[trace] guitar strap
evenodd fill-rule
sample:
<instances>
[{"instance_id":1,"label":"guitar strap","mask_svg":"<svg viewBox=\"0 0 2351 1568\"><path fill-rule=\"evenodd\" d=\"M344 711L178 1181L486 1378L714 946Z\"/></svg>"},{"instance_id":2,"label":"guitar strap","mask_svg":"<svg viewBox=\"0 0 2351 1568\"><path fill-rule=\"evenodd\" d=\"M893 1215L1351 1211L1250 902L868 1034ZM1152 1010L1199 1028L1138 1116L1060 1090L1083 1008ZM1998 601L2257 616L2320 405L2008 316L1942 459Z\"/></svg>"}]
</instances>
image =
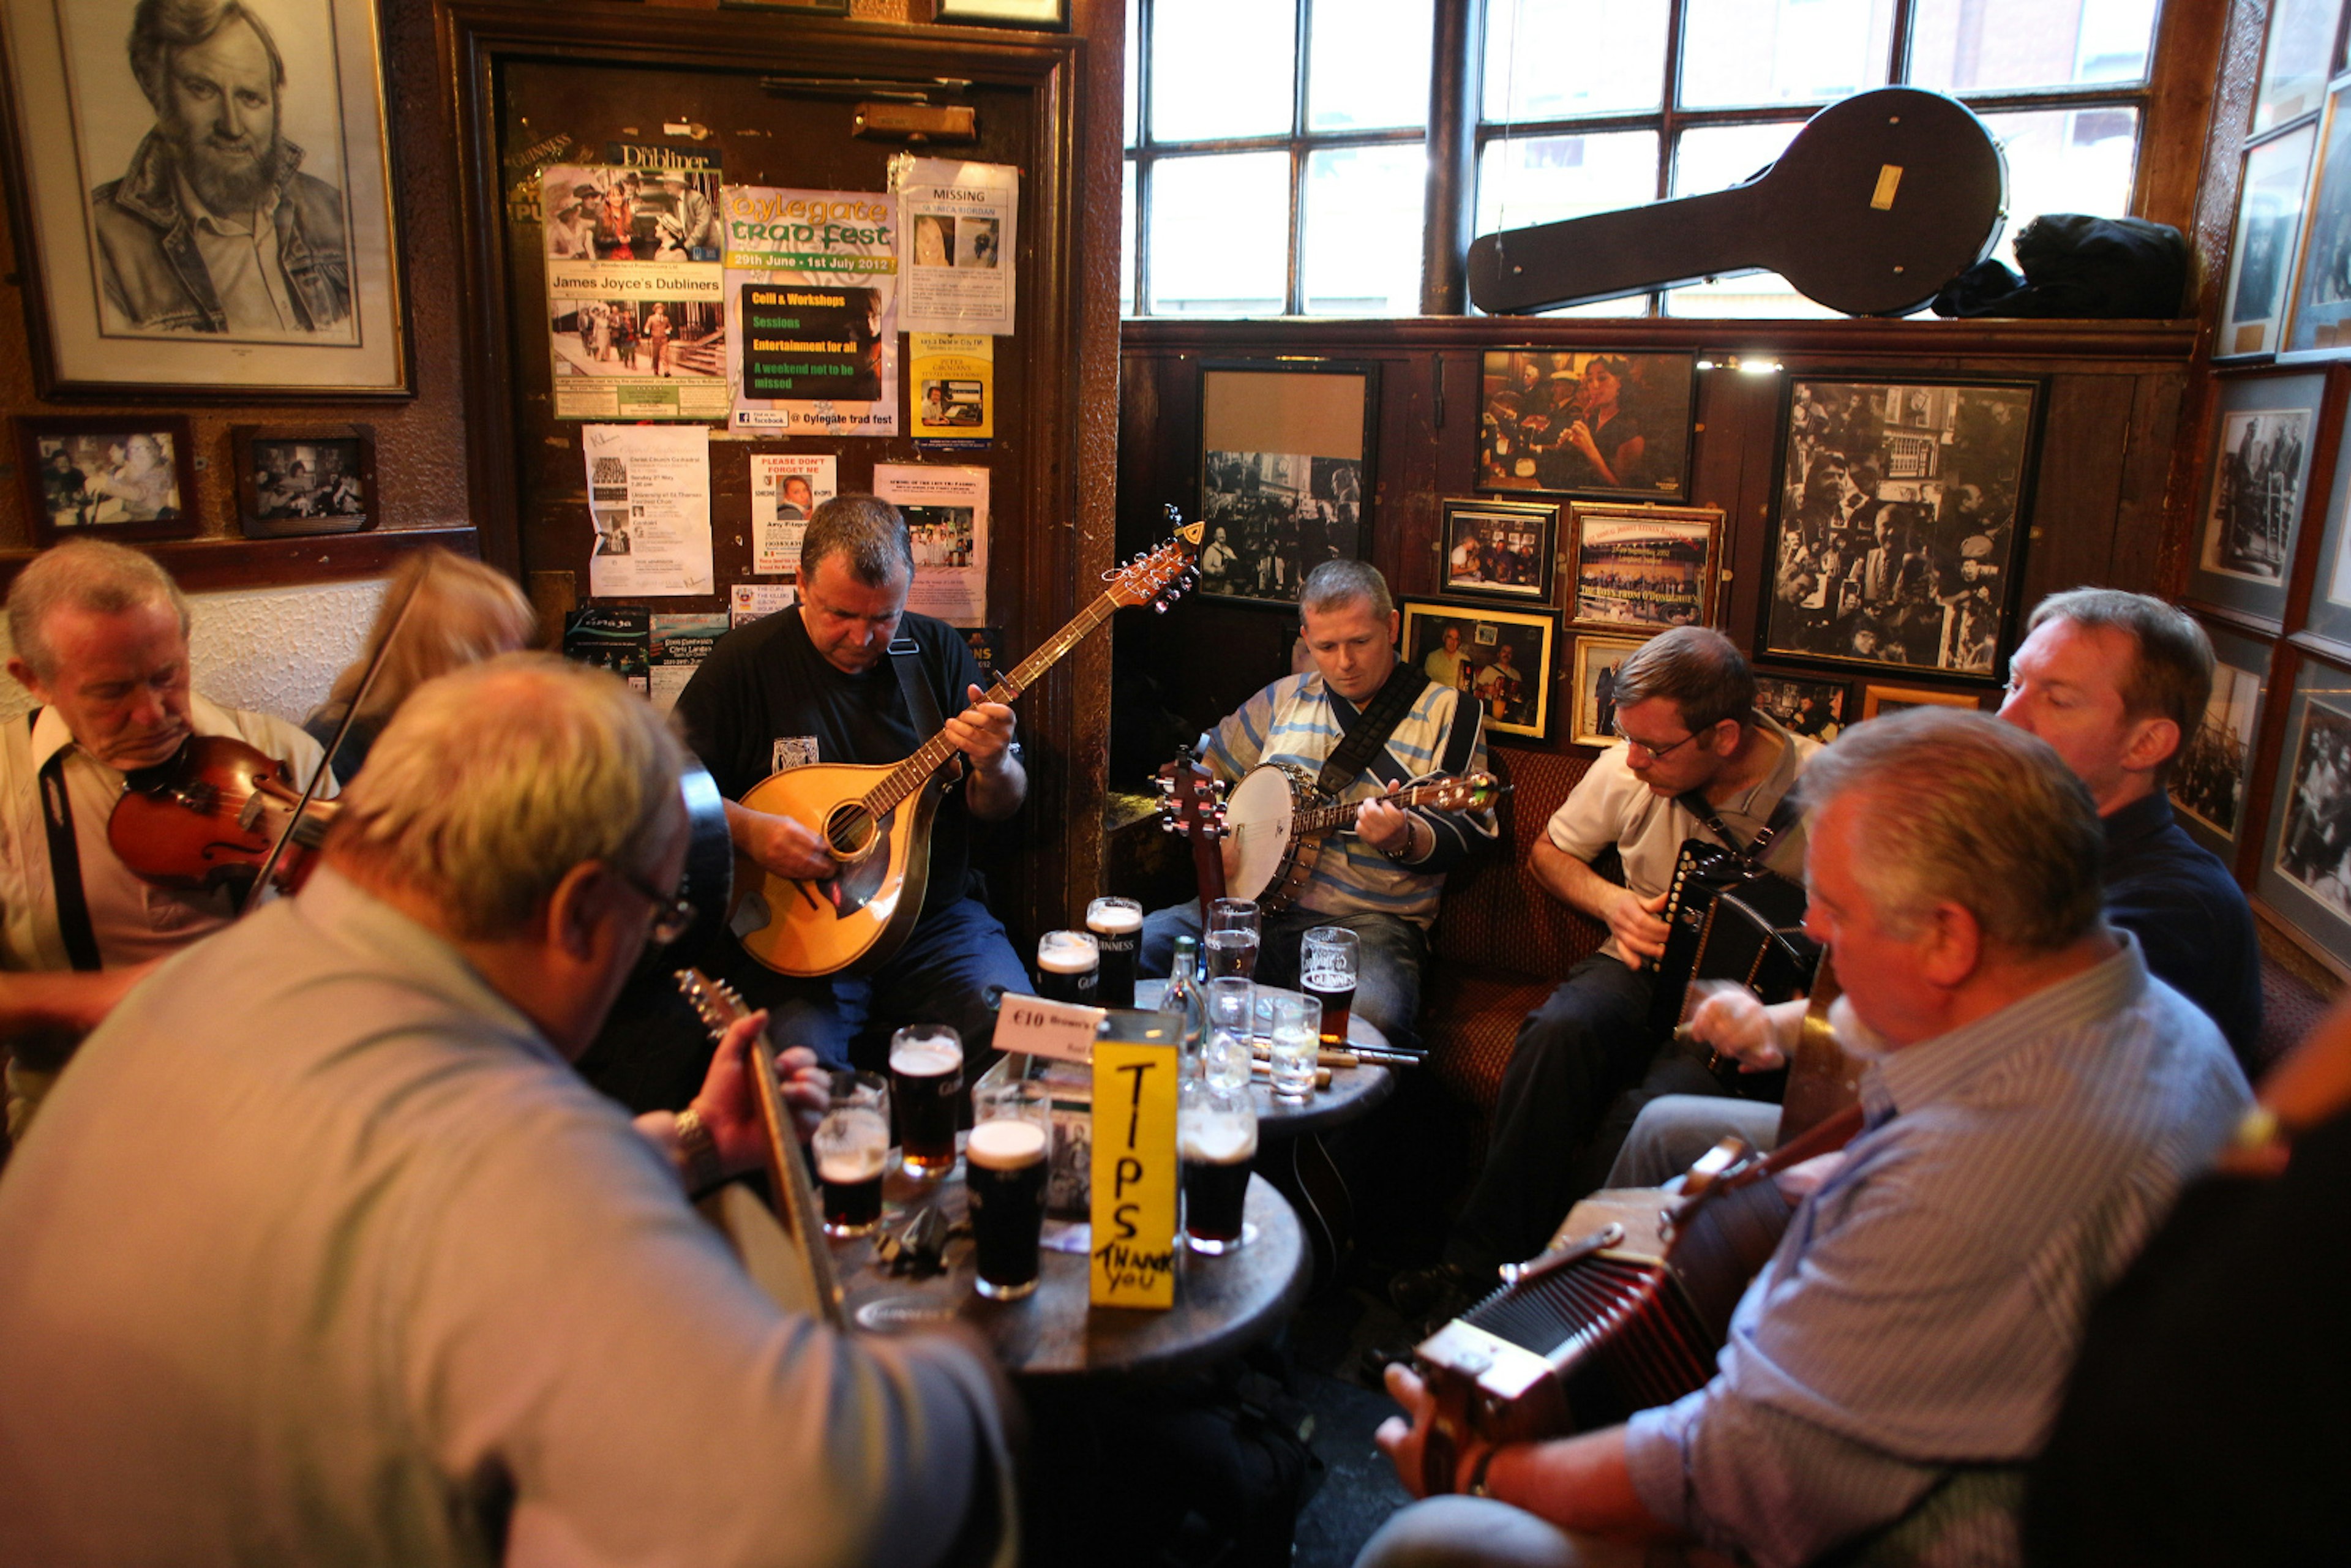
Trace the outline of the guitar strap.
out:
<instances>
[{"instance_id":1,"label":"guitar strap","mask_svg":"<svg viewBox=\"0 0 2351 1568\"><path fill-rule=\"evenodd\" d=\"M86 972L100 970L102 963L86 899L69 800L63 769L70 747L61 747L42 766L38 776L60 934L74 970ZM28 717L28 725L37 725L41 710L37 707Z\"/></svg>"},{"instance_id":2,"label":"guitar strap","mask_svg":"<svg viewBox=\"0 0 2351 1568\"><path fill-rule=\"evenodd\" d=\"M1329 756L1318 775L1316 787L1326 795L1339 797L1368 766L1383 782L1404 782L1402 769L1384 753L1385 743L1430 683L1425 673L1399 661L1382 687L1360 711L1332 693L1329 704L1344 733L1341 742Z\"/></svg>"},{"instance_id":3,"label":"guitar strap","mask_svg":"<svg viewBox=\"0 0 2351 1568\"><path fill-rule=\"evenodd\" d=\"M913 639L900 635L890 643L887 650L917 736L925 737L937 734L945 726L935 696L927 684L920 659L920 644Z\"/></svg>"}]
</instances>

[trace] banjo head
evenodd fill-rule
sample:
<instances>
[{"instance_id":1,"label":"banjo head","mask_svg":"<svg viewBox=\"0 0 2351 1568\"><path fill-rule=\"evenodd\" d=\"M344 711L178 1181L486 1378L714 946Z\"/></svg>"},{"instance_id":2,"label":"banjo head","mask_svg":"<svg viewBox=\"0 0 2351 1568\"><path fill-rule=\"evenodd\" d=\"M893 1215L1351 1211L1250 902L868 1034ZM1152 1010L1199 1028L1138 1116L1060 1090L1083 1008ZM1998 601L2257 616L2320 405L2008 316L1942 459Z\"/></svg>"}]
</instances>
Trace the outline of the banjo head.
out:
<instances>
[{"instance_id":1,"label":"banjo head","mask_svg":"<svg viewBox=\"0 0 2351 1568\"><path fill-rule=\"evenodd\" d=\"M1249 771L1230 791L1225 807L1225 829L1236 846L1237 861L1227 879L1228 896L1257 900L1279 883L1291 860L1294 811L1313 800L1311 781L1290 764L1263 764Z\"/></svg>"}]
</instances>

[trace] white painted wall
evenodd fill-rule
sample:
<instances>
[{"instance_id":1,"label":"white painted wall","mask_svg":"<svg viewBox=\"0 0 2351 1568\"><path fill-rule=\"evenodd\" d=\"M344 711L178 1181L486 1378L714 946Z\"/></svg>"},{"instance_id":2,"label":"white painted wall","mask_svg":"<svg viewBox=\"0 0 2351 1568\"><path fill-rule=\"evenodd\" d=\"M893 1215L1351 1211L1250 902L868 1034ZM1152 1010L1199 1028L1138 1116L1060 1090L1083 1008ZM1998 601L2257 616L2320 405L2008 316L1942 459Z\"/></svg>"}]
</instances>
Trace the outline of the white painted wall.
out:
<instances>
[{"instance_id":1,"label":"white painted wall","mask_svg":"<svg viewBox=\"0 0 2351 1568\"><path fill-rule=\"evenodd\" d=\"M191 656L196 690L224 706L273 714L298 724L323 697L338 674L359 655L386 583L370 580L192 594ZM33 706L27 694L13 680L0 674L0 721L19 716ZM0 659L14 652L4 622L0 622Z\"/></svg>"}]
</instances>

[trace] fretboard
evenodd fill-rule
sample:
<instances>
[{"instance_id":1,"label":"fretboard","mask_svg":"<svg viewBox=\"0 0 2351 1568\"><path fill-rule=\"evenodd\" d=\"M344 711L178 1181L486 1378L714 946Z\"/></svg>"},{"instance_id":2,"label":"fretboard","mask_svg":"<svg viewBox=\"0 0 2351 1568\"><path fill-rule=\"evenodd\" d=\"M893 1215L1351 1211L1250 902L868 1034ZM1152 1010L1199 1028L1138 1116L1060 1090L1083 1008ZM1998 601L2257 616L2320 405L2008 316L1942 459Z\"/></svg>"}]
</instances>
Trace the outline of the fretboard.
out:
<instances>
[{"instance_id":1,"label":"fretboard","mask_svg":"<svg viewBox=\"0 0 2351 1568\"><path fill-rule=\"evenodd\" d=\"M1448 779L1411 787L1392 795L1367 798L1363 800L1308 808L1294 814L1292 827L1293 834L1300 837L1352 827L1359 809L1376 798L1403 810L1430 804L1441 791L1458 782Z\"/></svg>"}]
</instances>

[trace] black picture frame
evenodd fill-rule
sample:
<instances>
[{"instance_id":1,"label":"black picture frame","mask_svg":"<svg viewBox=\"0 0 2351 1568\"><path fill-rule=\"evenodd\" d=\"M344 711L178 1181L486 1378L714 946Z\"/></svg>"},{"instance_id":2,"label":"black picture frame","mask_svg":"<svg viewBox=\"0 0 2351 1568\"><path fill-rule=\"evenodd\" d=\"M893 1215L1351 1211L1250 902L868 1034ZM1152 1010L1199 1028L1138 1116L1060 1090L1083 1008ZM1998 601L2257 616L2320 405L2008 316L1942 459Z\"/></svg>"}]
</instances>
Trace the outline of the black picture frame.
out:
<instances>
[{"instance_id":1,"label":"black picture frame","mask_svg":"<svg viewBox=\"0 0 2351 1568\"><path fill-rule=\"evenodd\" d=\"M247 538L272 538L357 532L376 527L381 519L381 498L377 486L374 433L367 424L235 425L231 432L240 527Z\"/></svg>"},{"instance_id":2,"label":"black picture frame","mask_svg":"<svg viewBox=\"0 0 2351 1568\"><path fill-rule=\"evenodd\" d=\"M1482 357L1475 487L1482 491L1541 493L1676 501L1687 499L1695 407L1696 354L1667 352L1620 352L1564 348L1509 347L1486 350ZM1594 447L1586 453L1572 437L1590 398L1606 395L1589 374L1597 361L1616 385ZM1606 427L1617 418L1630 422L1633 434L1610 436ZM1636 438L1643 444L1637 455L1625 459L1625 444ZM1625 472L1601 466L1614 461Z\"/></svg>"},{"instance_id":3,"label":"black picture frame","mask_svg":"<svg viewBox=\"0 0 2351 1568\"><path fill-rule=\"evenodd\" d=\"M1568 506L1568 556L1571 566L1564 603L1571 624L1579 630L1643 634L1680 625L1714 624L1724 518L1720 508L1664 507L1579 501Z\"/></svg>"},{"instance_id":4,"label":"black picture frame","mask_svg":"<svg viewBox=\"0 0 2351 1568\"><path fill-rule=\"evenodd\" d=\"M2305 369L2216 376L2204 483L2195 517L2193 555L2188 591L2191 599L2277 625L2282 622L2301 523L2308 505L2313 454L2319 432L2327 376L2324 371Z\"/></svg>"},{"instance_id":5,"label":"black picture frame","mask_svg":"<svg viewBox=\"0 0 2351 1568\"><path fill-rule=\"evenodd\" d=\"M2351 674L2314 658L2304 658L2297 669L2283 727L2283 745L2272 789L2267 825L2254 886L2264 904L2343 965L2351 966L2351 844L2335 842L2331 825L2351 787Z\"/></svg>"},{"instance_id":6,"label":"black picture frame","mask_svg":"<svg viewBox=\"0 0 2351 1568\"><path fill-rule=\"evenodd\" d=\"M1499 500L1473 497L1442 499L1443 591L1449 595L1548 604L1553 597L1560 508L1556 504Z\"/></svg>"},{"instance_id":7,"label":"black picture frame","mask_svg":"<svg viewBox=\"0 0 2351 1568\"><path fill-rule=\"evenodd\" d=\"M148 540L193 537L200 531L193 443L186 416L162 413L138 415L20 415L16 421L24 505L35 540L45 546L80 537Z\"/></svg>"},{"instance_id":8,"label":"black picture frame","mask_svg":"<svg viewBox=\"0 0 2351 1568\"><path fill-rule=\"evenodd\" d=\"M1858 694L1851 682L1805 674L1785 674L1760 669L1754 672L1757 689L1756 709L1793 734L1826 743L1834 741L1846 726L1859 721Z\"/></svg>"},{"instance_id":9,"label":"black picture frame","mask_svg":"<svg viewBox=\"0 0 2351 1568\"><path fill-rule=\"evenodd\" d=\"M1775 516L1759 621L1758 653L1766 657L1991 685L2012 642L2045 392L2039 380L1964 380L1825 373L1790 377L1782 402Z\"/></svg>"},{"instance_id":10,"label":"black picture frame","mask_svg":"<svg viewBox=\"0 0 2351 1568\"><path fill-rule=\"evenodd\" d=\"M1484 725L1488 734L1548 740L1553 719L1561 619L1556 611L1506 609L1496 605L1406 598L1401 601L1403 657L1435 681L1469 690L1485 708ZM1448 628L1458 634L1457 646L1447 650L1444 639ZM1441 673L1435 659L1456 663L1454 670Z\"/></svg>"},{"instance_id":11,"label":"black picture frame","mask_svg":"<svg viewBox=\"0 0 2351 1568\"><path fill-rule=\"evenodd\" d=\"M2215 662L2210 696L2196 731L2184 738L2168 774L2168 791L2178 821L2189 834L2228 862L2232 862L2250 810L2248 799L2273 668L2273 644L2207 621L2202 623L2214 649Z\"/></svg>"},{"instance_id":12,"label":"black picture frame","mask_svg":"<svg viewBox=\"0 0 2351 1568\"><path fill-rule=\"evenodd\" d=\"M1364 559L1368 550L1378 408L1378 366L1374 362L1339 360L1237 359L1202 361L1200 380L1199 508L1207 536L1200 556L1199 594L1232 602L1294 607L1303 574L1326 558Z\"/></svg>"}]
</instances>

